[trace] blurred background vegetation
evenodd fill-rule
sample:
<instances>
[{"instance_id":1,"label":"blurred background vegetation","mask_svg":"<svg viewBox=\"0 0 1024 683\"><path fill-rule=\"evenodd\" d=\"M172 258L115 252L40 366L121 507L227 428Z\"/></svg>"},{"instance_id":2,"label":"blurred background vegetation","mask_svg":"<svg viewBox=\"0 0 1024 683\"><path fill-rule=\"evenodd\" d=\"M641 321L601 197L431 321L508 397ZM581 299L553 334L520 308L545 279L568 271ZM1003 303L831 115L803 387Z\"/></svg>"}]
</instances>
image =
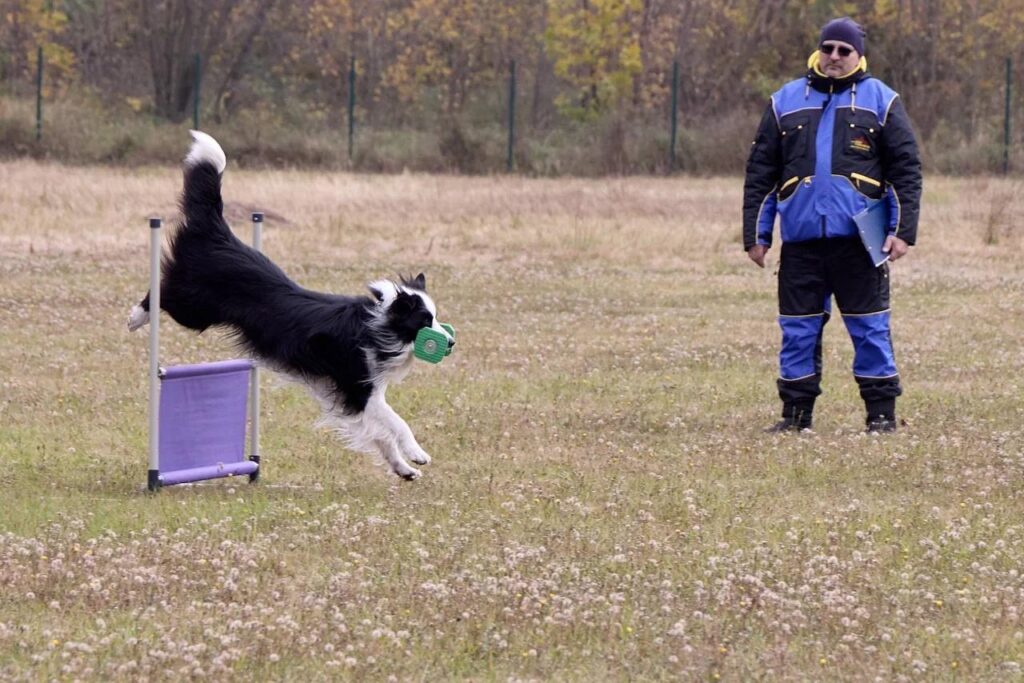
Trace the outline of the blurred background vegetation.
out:
<instances>
[{"instance_id":1,"label":"blurred background vegetation","mask_svg":"<svg viewBox=\"0 0 1024 683\"><path fill-rule=\"evenodd\" d=\"M514 162L519 173L540 174L664 173L672 170L669 151L674 63L678 63L678 132L674 169L697 174L741 173L750 139L770 93L787 80L801 76L822 24L833 16L850 15L867 27L869 69L902 94L919 135L929 172L982 173L1003 170L1008 58L1020 66L1024 5L1020 0L865 0L850 2L812 0L183 0L0 0L0 157L44 157L71 163L161 164L181 153L183 129L192 125L196 98L196 55L201 55L200 126L225 140L232 160L248 166L285 165L379 171L501 172L506 168L511 64L516 63ZM36 130L37 58L43 48L42 136ZM348 156L349 97L354 101L354 146ZM1020 103L1021 67L1012 74L1011 101ZM348 73L354 62L354 90Z\"/></svg>"}]
</instances>

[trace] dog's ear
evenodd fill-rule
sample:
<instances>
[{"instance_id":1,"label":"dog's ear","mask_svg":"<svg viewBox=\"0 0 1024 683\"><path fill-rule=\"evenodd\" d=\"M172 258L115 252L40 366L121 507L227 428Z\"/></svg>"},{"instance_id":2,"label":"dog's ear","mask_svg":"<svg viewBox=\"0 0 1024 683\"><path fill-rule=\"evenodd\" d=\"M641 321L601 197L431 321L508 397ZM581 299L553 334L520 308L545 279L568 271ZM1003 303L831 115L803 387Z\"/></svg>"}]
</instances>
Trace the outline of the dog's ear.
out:
<instances>
[{"instance_id":1,"label":"dog's ear","mask_svg":"<svg viewBox=\"0 0 1024 683\"><path fill-rule=\"evenodd\" d=\"M401 281L404 286L426 292L425 276L422 272L414 278L408 278L404 276L400 276Z\"/></svg>"},{"instance_id":2,"label":"dog's ear","mask_svg":"<svg viewBox=\"0 0 1024 683\"><path fill-rule=\"evenodd\" d=\"M392 300L398 292L397 284L389 280L383 279L369 283L367 286L369 290L378 303L386 305L388 301Z\"/></svg>"}]
</instances>

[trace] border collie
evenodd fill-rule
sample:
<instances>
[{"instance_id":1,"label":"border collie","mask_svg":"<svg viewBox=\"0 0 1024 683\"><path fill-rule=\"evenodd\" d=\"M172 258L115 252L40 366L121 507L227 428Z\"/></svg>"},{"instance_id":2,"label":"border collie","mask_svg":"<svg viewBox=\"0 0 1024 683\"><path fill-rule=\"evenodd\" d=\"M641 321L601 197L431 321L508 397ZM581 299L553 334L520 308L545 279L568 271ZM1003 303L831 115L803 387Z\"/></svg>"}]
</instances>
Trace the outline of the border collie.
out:
<instances>
[{"instance_id":1,"label":"border collie","mask_svg":"<svg viewBox=\"0 0 1024 683\"><path fill-rule=\"evenodd\" d=\"M343 296L311 291L300 287L263 254L238 241L224 220L220 181L227 161L221 146L208 134L192 131L194 142L184 162L184 188L181 203L184 219L170 241L170 251L163 256L161 272L161 308L182 326L200 332L214 326L226 329L242 347L264 365L304 382L320 403L324 413L319 424L335 429L351 449L381 456L396 475L408 480L417 479L422 473L408 463L427 464L431 458L418 443L406 422L385 402L387 385L402 380L412 366L414 341L420 328L429 327L445 335L451 348L455 340L437 323L435 302L427 295L424 276L375 281L368 286L372 296ZM131 310L127 328L132 332L150 321L149 294Z\"/></svg>"}]
</instances>

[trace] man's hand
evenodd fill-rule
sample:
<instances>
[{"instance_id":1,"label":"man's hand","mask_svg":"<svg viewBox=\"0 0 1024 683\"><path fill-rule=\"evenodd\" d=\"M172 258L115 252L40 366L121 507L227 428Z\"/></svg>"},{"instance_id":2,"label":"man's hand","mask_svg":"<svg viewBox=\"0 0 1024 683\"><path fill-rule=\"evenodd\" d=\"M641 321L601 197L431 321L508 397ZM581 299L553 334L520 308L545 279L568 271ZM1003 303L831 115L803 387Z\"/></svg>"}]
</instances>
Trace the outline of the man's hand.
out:
<instances>
[{"instance_id":1,"label":"man's hand","mask_svg":"<svg viewBox=\"0 0 1024 683\"><path fill-rule=\"evenodd\" d=\"M906 254L909 249L909 245L902 239L893 235L889 235L884 242L882 249L882 253L888 253L891 261L897 260Z\"/></svg>"},{"instance_id":2,"label":"man's hand","mask_svg":"<svg viewBox=\"0 0 1024 683\"><path fill-rule=\"evenodd\" d=\"M747 251L748 257L757 264L761 268L765 268L765 256L768 250L768 246L761 244L756 244Z\"/></svg>"}]
</instances>

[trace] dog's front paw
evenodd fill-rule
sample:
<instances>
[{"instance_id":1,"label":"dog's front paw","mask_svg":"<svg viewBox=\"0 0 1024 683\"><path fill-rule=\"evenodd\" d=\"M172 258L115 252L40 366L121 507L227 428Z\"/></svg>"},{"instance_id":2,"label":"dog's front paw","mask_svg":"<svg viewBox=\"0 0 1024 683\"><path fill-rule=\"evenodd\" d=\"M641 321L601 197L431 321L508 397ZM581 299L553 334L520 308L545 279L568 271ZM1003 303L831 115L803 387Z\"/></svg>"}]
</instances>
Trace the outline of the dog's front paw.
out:
<instances>
[{"instance_id":1,"label":"dog's front paw","mask_svg":"<svg viewBox=\"0 0 1024 683\"><path fill-rule=\"evenodd\" d=\"M131 309L127 324L129 332L133 332L148 323L150 319L149 312L137 304Z\"/></svg>"},{"instance_id":2,"label":"dog's front paw","mask_svg":"<svg viewBox=\"0 0 1024 683\"><path fill-rule=\"evenodd\" d=\"M428 453L418 446L410 450L409 459L413 462L420 465L425 465L430 463L432 459Z\"/></svg>"},{"instance_id":3,"label":"dog's front paw","mask_svg":"<svg viewBox=\"0 0 1024 683\"><path fill-rule=\"evenodd\" d=\"M415 468L409 467L405 467L395 471L398 476L407 481L412 481L422 477L422 472Z\"/></svg>"}]
</instances>

